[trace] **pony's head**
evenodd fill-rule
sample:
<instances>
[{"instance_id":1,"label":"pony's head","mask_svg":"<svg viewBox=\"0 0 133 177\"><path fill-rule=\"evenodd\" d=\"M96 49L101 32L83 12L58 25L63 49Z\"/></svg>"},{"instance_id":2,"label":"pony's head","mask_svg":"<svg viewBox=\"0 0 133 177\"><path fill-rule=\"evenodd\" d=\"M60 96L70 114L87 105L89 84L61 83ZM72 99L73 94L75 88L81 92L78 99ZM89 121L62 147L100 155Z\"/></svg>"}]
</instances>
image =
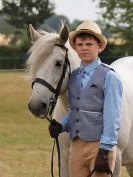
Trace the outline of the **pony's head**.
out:
<instances>
[{"instance_id":1,"label":"pony's head","mask_svg":"<svg viewBox=\"0 0 133 177\"><path fill-rule=\"evenodd\" d=\"M32 114L38 117L43 117L47 115L48 110L50 103L50 101L53 96L52 88L50 90L49 85L54 89L56 90L62 74L67 51L65 47L65 43L67 42L69 33L68 27L64 24L63 24L59 34L53 33L49 33L45 31L36 31L32 26L32 25L29 26L31 37L33 44L29 51L30 53L29 60L28 58L27 65L31 76L34 84L33 83L33 88L31 97L28 105L30 110ZM68 82L69 75L69 71L67 69L65 75L60 91L60 95L66 91ZM36 80L38 77L41 81ZM41 82L45 82L44 84Z\"/></svg>"}]
</instances>

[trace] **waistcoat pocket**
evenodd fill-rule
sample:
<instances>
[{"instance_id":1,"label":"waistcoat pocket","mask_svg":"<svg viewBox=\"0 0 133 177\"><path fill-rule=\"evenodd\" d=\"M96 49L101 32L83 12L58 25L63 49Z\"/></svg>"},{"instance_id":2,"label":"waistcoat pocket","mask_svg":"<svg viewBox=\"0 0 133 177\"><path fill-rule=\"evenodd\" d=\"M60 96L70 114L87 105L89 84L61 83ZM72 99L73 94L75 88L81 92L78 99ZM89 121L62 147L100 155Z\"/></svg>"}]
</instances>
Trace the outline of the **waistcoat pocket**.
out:
<instances>
[{"instance_id":1,"label":"waistcoat pocket","mask_svg":"<svg viewBox=\"0 0 133 177\"><path fill-rule=\"evenodd\" d=\"M84 111L80 110L80 116L84 117L83 118L83 122L87 124L90 124L88 123L93 122L95 124L101 124L102 122L102 113L100 112Z\"/></svg>"}]
</instances>

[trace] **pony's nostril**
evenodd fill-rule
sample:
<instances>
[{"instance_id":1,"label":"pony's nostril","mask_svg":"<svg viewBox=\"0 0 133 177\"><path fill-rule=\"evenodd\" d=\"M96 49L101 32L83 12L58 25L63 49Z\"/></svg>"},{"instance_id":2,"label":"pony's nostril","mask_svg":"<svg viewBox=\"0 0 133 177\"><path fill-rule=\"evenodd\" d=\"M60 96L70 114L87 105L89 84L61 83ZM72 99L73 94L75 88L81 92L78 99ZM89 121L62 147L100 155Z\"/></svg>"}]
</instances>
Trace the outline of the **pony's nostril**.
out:
<instances>
[{"instance_id":1,"label":"pony's nostril","mask_svg":"<svg viewBox=\"0 0 133 177\"><path fill-rule=\"evenodd\" d=\"M40 102L36 104L32 102L29 102L28 105L28 107L31 113L38 117L43 115L43 116L47 114L47 104L43 102Z\"/></svg>"},{"instance_id":2,"label":"pony's nostril","mask_svg":"<svg viewBox=\"0 0 133 177\"><path fill-rule=\"evenodd\" d=\"M40 103L42 104L42 108L45 109L46 109L47 105L46 103Z\"/></svg>"}]
</instances>

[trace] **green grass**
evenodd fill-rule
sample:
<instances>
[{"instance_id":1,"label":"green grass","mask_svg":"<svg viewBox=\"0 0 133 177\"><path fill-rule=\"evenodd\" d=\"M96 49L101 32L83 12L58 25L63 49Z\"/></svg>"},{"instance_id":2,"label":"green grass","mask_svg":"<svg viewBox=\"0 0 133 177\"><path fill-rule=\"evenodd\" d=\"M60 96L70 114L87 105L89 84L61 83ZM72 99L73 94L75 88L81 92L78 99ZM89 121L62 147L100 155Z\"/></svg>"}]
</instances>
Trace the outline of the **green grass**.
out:
<instances>
[{"instance_id":1,"label":"green grass","mask_svg":"<svg viewBox=\"0 0 133 177\"><path fill-rule=\"evenodd\" d=\"M48 134L48 124L46 120L42 120L34 118L29 112L27 106L28 100L31 94L30 82L25 80L24 77L27 74L20 72L21 73L11 72L0 72L0 131L0 177L50 177L50 161L51 155L52 141Z\"/></svg>"},{"instance_id":2,"label":"green grass","mask_svg":"<svg viewBox=\"0 0 133 177\"><path fill-rule=\"evenodd\" d=\"M50 177L50 165L51 155L52 141L48 134L48 123L46 120L42 120L34 118L29 112L27 106L28 100L31 94L31 89L30 82L24 79L24 76L26 76L26 73L20 72L0 72L0 177ZM127 177L125 169L123 169L123 177Z\"/></svg>"}]
</instances>

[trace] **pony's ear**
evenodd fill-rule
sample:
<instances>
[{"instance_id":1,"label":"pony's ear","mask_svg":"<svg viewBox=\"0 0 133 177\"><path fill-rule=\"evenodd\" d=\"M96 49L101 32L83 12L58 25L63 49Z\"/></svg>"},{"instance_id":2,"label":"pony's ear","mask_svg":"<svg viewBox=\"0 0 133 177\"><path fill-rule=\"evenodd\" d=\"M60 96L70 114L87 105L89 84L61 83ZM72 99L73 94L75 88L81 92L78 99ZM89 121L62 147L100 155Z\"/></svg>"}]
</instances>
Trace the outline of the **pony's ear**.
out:
<instances>
[{"instance_id":1,"label":"pony's ear","mask_svg":"<svg viewBox=\"0 0 133 177\"><path fill-rule=\"evenodd\" d=\"M67 25L65 24L61 30L60 33L60 39L59 39L61 43L65 44L67 42L69 34L69 29Z\"/></svg>"},{"instance_id":2,"label":"pony's ear","mask_svg":"<svg viewBox=\"0 0 133 177\"><path fill-rule=\"evenodd\" d=\"M41 37L41 34L33 28L33 27L30 23L29 28L29 29L32 41L34 42Z\"/></svg>"}]
</instances>

